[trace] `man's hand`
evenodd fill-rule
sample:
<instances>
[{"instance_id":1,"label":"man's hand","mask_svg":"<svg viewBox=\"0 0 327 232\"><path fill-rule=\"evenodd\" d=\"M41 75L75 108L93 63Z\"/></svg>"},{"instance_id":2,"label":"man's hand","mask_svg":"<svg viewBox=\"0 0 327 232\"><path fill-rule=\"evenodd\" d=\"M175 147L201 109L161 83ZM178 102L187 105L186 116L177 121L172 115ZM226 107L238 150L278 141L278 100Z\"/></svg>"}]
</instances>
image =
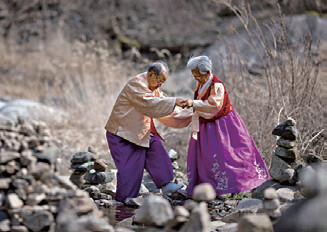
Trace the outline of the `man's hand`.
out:
<instances>
[{"instance_id":1,"label":"man's hand","mask_svg":"<svg viewBox=\"0 0 327 232\"><path fill-rule=\"evenodd\" d=\"M176 98L176 102L175 103L176 105L181 107L183 108L188 107L188 108L193 106L193 101L188 99L178 98Z\"/></svg>"}]
</instances>

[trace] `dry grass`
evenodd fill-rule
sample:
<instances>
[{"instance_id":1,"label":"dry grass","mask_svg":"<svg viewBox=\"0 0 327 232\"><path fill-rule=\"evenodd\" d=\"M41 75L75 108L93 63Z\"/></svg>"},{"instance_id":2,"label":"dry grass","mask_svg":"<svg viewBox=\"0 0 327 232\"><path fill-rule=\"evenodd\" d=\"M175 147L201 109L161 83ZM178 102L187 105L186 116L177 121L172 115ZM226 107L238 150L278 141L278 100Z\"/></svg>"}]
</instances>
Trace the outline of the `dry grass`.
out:
<instances>
[{"instance_id":1,"label":"dry grass","mask_svg":"<svg viewBox=\"0 0 327 232\"><path fill-rule=\"evenodd\" d=\"M105 137L104 126L117 96L124 83L129 77L137 72L137 67L127 61L123 63L113 56L106 41L84 43L77 41L70 42L60 33L54 33L52 39L41 42L36 46L32 44L22 47L12 44L6 44L3 40L0 44L0 65L1 77L0 96L9 96L13 98L24 98L38 101L64 109L71 116L60 124L50 124L54 136L59 142L64 151L65 160L70 159L72 153L92 147L94 151L101 155L109 155Z\"/></svg>"}]
</instances>

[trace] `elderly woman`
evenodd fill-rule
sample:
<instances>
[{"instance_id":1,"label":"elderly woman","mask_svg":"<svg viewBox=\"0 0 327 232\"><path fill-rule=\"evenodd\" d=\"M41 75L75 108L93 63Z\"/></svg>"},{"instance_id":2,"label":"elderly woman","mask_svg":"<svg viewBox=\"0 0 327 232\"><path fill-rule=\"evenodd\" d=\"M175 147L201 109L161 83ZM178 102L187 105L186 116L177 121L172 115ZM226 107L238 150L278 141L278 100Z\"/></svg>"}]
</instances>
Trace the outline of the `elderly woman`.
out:
<instances>
[{"instance_id":1,"label":"elderly woman","mask_svg":"<svg viewBox=\"0 0 327 232\"><path fill-rule=\"evenodd\" d=\"M194 100L189 100L188 106L193 106L194 112L192 119L192 134L189 144L187 162L187 171L189 182L187 189L187 194L192 195L194 187L201 183L210 183L216 191L216 195L220 195L228 193L237 193L255 188L270 178L264 162L254 142L241 118L232 106L227 93L225 86L219 78L212 74L212 64L210 59L206 56L200 56L198 57L193 57L188 61L187 68L191 70L192 74L197 82L197 86L194 95Z\"/></svg>"}]
</instances>

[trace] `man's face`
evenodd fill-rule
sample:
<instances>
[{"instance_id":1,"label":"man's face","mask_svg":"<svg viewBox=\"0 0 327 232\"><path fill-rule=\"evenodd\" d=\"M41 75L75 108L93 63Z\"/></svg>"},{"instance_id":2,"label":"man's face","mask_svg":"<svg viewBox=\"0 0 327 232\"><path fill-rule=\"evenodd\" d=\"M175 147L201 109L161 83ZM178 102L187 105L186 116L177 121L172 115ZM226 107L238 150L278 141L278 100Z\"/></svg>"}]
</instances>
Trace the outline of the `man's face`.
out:
<instances>
[{"instance_id":1,"label":"man's face","mask_svg":"<svg viewBox=\"0 0 327 232\"><path fill-rule=\"evenodd\" d=\"M197 82L198 82L202 85L207 81L210 75L210 72L208 72L205 74L201 74L199 69L197 68L195 69L193 69L191 70L192 74Z\"/></svg>"},{"instance_id":2,"label":"man's face","mask_svg":"<svg viewBox=\"0 0 327 232\"><path fill-rule=\"evenodd\" d=\"M166 81L168 77L168 73L167 71L163 71L158 75L155 74L155 72L149 72L148 75L149 88L152 92L153 91L158 88L162 86L162 84Z\"/></svg>"}]
</instances>

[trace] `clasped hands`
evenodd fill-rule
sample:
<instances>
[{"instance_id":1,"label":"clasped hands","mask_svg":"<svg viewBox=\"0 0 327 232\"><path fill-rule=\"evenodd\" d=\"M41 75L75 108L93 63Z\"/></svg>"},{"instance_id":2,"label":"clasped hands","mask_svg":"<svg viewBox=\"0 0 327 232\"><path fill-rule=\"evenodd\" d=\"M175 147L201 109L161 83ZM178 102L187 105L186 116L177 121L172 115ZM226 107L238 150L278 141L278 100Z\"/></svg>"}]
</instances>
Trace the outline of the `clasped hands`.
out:
<instances>
[{"instance_id":1,"label":"clasped hands","mask_svg":"<svg viewBox=\"0 0 327 232\"><path fill-rule=\"evenodd\" d=\"M176 98L176 102L175 103L176 105L181 107L182 108L189 108L193 106L193 100L180 98Z\"/></svg>"}]
</instances>

